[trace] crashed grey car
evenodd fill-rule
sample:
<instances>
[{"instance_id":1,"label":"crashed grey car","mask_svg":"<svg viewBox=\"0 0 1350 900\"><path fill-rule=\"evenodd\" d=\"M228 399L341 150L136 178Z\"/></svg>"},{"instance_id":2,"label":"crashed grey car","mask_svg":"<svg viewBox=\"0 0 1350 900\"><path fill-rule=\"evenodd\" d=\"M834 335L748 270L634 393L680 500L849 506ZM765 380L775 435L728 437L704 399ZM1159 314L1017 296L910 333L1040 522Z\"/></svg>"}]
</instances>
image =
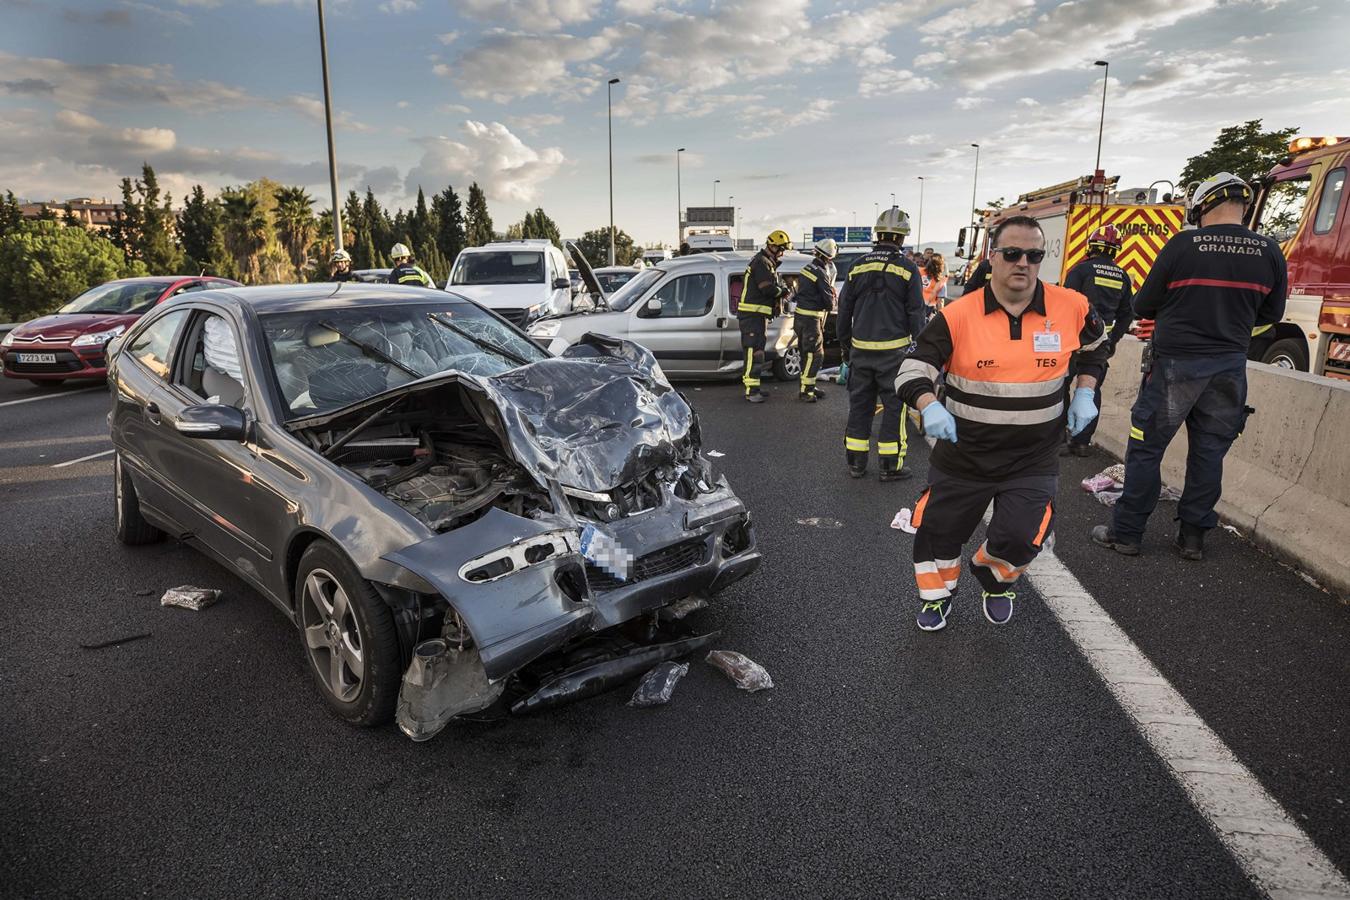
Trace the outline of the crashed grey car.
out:
<instances>
[{"instance_id":1,"label":"crashed grey car","mask_svg":"<svg viewBox=\"0 0 1350 900\"><path fill-rule=\"evenodd\" d=\"M633 343L591 335L553 358L506 321L457 295L417 288L350 284L247 288L196 293L155 310L118 342L110 364L117 536L130 545L171 537L192 542L276 603L295 624L314 679L330 707L353 723L374 726L396 715L405 733L428 738L452 717L492 706L519 672L596 634L651 620L676 601L708 597L755 570L760 560L747 510L701 452L697 417L648 352ZM688 640L628 654L642 665L689 650ZM604 681L573 668L562 675L593 686Z\"/></svg>"}]
</instances>

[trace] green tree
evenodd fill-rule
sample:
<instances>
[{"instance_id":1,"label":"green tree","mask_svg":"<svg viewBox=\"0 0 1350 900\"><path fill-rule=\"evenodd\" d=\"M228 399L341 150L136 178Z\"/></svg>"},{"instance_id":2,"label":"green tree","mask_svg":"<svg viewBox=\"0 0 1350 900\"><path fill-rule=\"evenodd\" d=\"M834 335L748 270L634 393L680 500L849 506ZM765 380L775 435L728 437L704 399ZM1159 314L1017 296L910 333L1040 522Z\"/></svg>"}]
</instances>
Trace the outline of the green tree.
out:
<instances>
[{"instance_id":1,"label":"green tree","mask_svg":"<svg viewBox=\"0 0 1350 900\"><path fill-rule=\"evenodd\" d=\"M139 202L141 222L140 234L135 242L135 256L145 262L147 269L156 274L178 273L183 265L183 255L175 240L175 216L171 207L171 199L166 193L161 203L161 193L153 168L145 163L142 172L142 178L136 185Z\"/></svg>"},{"instance_id":2,"label":"green tree","mask_svg":"<svg viewBox=\"0 0 1350 900\"><path fill-rule=\"evenodd\" d=\"M313 199L302 186L279 188L276 193L277 206L275 220L278 237L289 257L298 279L303 278L304 268L310 247L314 240L316 232L316 225L313 209Z\"/></svg>"},{"instance_id":3,"label":"green tree","mask_svg":"<svg viewBox=\"0 0 1350 900\"><path fill-rule=\"evenodd\" d=\"M64 213L62 217L62 223L68 227L84 227L84 223L75 215L70 203L68 201L64 206Z\"/></svg>"},{"instance_id":4,"label":"green tree","mask_svg":"<svg viewBox=\"0 0 1350 900\"><path fill-rule=\"evenodd\" d=\"M246 188L228 188L221 192L222 220L222 230L225 247L233 258L241 279L247 283L258 283L260 276L260 257L267 243L268 229L268 220L259 200L248 192Z\"/></svg>"},{"instance_id":5,"label":"green tree","mask_svg":"<svg viewBox=\"0 0 1350 900\"><path fill-rule=\"evenodd\" d=\"M357 192L351 189L343 205L342 216L343 237L344 247L355 256L359 241L358 234L361 222L361 204ZM358 261L354 261L353 268L364 268Z\"/></svg>"},{"instance_id":6,"label":"green tree","mask_svg":"<svg viewBox=\"0 0 1350 900\"><path fill-rule=\"evenodd\" d=\"M387 212L381 206L369 186L362 207L362 224L359 230L368 235L377 252L382 255L387 254L395 240L393 223Z\"/></svg>"},{"instance_id":7,"label":"green tree","mask_svg":"<svg viewBox=\"0 0 1350 900\"><path fill-rule=\"evenodd\" d=\"M1178 187L1189 196L1189 186L1205 180L1222 171L1227 171L1251 183L1265 176L1277 161L1288 152L1289 139L1298 131L1297 127L1266 132L1262 131L1262 120L1256 119L1223 129L1219 133L1212 147L1203 153L1189 158L1180 176Z\"/></svg>"},{"instance_id":8,"label":"green tree","mask_svg":"<svg viewBox=\"0 0 1350 900\"><path fill-rule=\"evenodd\" d=\"M24 224L21 208L13 192L7 191L5 197L0 202L0 238L11 232L19 230Z\"/></svg>"},{"instance_id":9,"label":"green tree","mask_svg":"<svg viewBox=\"0 0 1350 900\"><path fill-rule=\"evenodd\" d=\"M213 198L207 199L203 186L195 185L178 218L178 233L185 257L184 269L189 273L194 273L213 270L212 264L223 247L220 203Z\"/></svg>"},{"instance_id":10,"label":"green tree","mask_svg":"<svg viewBox=\"0 0 1350 900\"><path fill-rule=\"evenodd\" d=\"M493 240L494 228L483 190L475 182L470 185L465 216L466 246L481 246Z\"/></svg>"},{"instance_id":11,"label":"green tree","mask_svg":"<svg viewBox=\"0 0 1350 900\"><path fill-rule=\"evenodd\" d=\"M108 241L82 228L69 228L58 222L39 221L24 224L0 237L0 319L8 321L20 321L49 313L85 290L112 279L146 274L146 267L138 261L128 261L124 253Z\"/></svg>"},{"instance_id":12,"label":"green tree","mask_svg":"<svg viewBox=\"0 0 1350 900\"><path fill-rule=\"evenodd\" d=\"M466 244L465 220L460 199L451 186L432 198L432 208L435 225L434 241L438 250L451 265Z\"/></svg>"},{"instance_id":13,"label":"green tree","mask_svg":"<svg viewBox=\"0 0 1350 900\"><path fill-rule=\"evenodd\" d=\"M596 268L608 265L609 237L608 226L587 231L576 243L578 247L591 265ZM631 265L641 254L642 248L636 246L631 236L621 229L615 229L615 259L617 265Z\"/></svg>"},{"instance_id":14,"label":"green tree","mask_svg":"<svg viewBox=\"0 0 1350 900\"><path fill-rule=\"evenodd\" d=\"M141 242L142 226L142 214L135 187L131 179L125 176L121 181L122 203L116 209L106 237L129 258L139 258L138 251Z\"/></svg>"}]
</instances>

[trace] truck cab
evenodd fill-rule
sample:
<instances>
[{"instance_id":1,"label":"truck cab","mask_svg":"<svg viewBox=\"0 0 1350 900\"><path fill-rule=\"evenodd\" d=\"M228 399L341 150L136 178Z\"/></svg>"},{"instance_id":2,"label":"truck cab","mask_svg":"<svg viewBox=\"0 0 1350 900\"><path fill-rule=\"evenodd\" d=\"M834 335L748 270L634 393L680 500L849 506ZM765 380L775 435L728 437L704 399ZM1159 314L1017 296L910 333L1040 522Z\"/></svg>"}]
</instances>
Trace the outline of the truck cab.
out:
<instances>
[{"instance_id":1,"label":"truck cab","mask_svg":"<svg viewBox=\"0 0 1350 900\"><path fill-rule=\"evenodd\" d=\"M1291 142L1287 154L1260 183L1258 194L1249 214L1249 227L1278 241L1288 262L1289 296L1285 316L1265 343L1262 360L1279 366L1350 380L1350 229L1347 225L1347 192L1344 185L1350 164L1350 137L1300 137Z\"/></svg>"}]
</instances>

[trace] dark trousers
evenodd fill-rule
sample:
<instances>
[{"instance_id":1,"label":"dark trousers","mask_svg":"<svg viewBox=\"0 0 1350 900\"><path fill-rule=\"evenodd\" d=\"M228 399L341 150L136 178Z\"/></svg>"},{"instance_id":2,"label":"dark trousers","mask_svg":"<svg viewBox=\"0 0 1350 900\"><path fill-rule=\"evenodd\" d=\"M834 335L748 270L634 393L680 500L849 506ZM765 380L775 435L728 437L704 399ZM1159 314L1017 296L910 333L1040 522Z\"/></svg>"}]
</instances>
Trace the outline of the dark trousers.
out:
<instances>
[{"instance_id":1,"label":"dark trousers","mask_svg":"<svg viewBox=\"0 0 1350 900\"><path fill-rule=\"evenodd\" d=\"M1081 446L1089 446L1100 419L1100 415L1092 419L1080 433L1069 437L1069 443ZM1106 375L1109 370L1109 365L1104 365L1103 372L1094 391L1094 402L1099 412L1102 407L1102 388ZM1068 379L1067 386L1068 402L1071 398L1075 390L1076 372Z\"/></svg>"},{"instance_id":2,"label":"dark trousers","mask_svg":"<svg viewBox=\"0 0 1350 900\"><path fill-rule=\"evenodd\" d=\"M897 468L902 466L907 450L907 411L895 391L895 381L905 354L901 351L865 351L854 349L851 354L848 373L849 411L846 429L846 451L866 454L870 451L873 419L879 398L883 408L878 441L878 454L883 460L894 459Z\"/></svg>"},{"instance_id":3,"label":"dark trousers","mask_svg":"<svg viewBox=\"0 0 1350 900\"><path fill-rule=\"evenodd\" d=\"M764 363L768 317L760 315L747 313L738 318L741 340L741 345L745 355L745 360L742 380L745 387L746 395L760 392L761 388L760 371Z\"/></svg>"},{"instance_id":4,"label":"dark trousers","mask_svg":"<svg viewBox=\"0 0 1350 900\"><path fill-rule=\"evenodd\" d=\"M915 506L912 522L916 527L913 554L916 581L922 600L933 601L948 597L956 588L960 570L962 547L976 529L991 501L995 504L985 540L971 557L971 569L984 591L997 594L1009 590L1044 547L1053 542L1054 506L1058 477L1052 474L1034 475L991 483L957 478L930 468L930 484Z\"/></svg>"},{"instance_id":5,"label":"dark trousers","mask_svg":"<svg viewBox=\"0 0 1350 900\"><path fill-rule=\"evenodd\" d=\"M806 394L814 392L824 350L823 319L798 313L794 317L794 330L802 362L802 370L800 378L801 393Z\"/></svg>"},{"instance_id":6,"label":"dark trousers","mask_svg":"<svg viewBox=\"0 0 1350 900\"><path fill-rule=\"evenodd\" d=\"M1137 543L1142 537L1147 520L1157 503L1161 486L1160 467L1165 450L1183 423L1187 426L1188 444L1185 484L1178 511L1181 522L1209 530L1217 524L1216 506L1221 494L1224 457L1246 422L1246 358L1240 355L1194 359L1155 358L1132 411L1130 437L1127 447L1124 490L1114 509L1113 529L1118 539Z\"/></svg>"}]
</instances>

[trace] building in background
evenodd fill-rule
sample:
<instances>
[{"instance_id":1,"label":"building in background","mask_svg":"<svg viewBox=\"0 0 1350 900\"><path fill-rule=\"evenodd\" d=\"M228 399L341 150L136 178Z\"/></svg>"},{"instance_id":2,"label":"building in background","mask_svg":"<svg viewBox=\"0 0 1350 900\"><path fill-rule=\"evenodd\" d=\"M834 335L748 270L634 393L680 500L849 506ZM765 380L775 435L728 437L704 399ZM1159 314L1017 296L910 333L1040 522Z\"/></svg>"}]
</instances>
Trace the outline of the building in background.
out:
<instances>
[{"instance_id":1,"label":"building in background","mask_svg":"<svg viewBox=\"0 0 1350 900\"><path fill-rule=\"evenodd\" d=\"M82 197L63 201L26 202L20 205L22 215L27 219L38 219L46 215L61 219L65 214L68 206L73 215L89 229L96 231L106 231L112 224L120 204L111 202L106 198L98 199Z\"/></svg>"}]
</instances>

